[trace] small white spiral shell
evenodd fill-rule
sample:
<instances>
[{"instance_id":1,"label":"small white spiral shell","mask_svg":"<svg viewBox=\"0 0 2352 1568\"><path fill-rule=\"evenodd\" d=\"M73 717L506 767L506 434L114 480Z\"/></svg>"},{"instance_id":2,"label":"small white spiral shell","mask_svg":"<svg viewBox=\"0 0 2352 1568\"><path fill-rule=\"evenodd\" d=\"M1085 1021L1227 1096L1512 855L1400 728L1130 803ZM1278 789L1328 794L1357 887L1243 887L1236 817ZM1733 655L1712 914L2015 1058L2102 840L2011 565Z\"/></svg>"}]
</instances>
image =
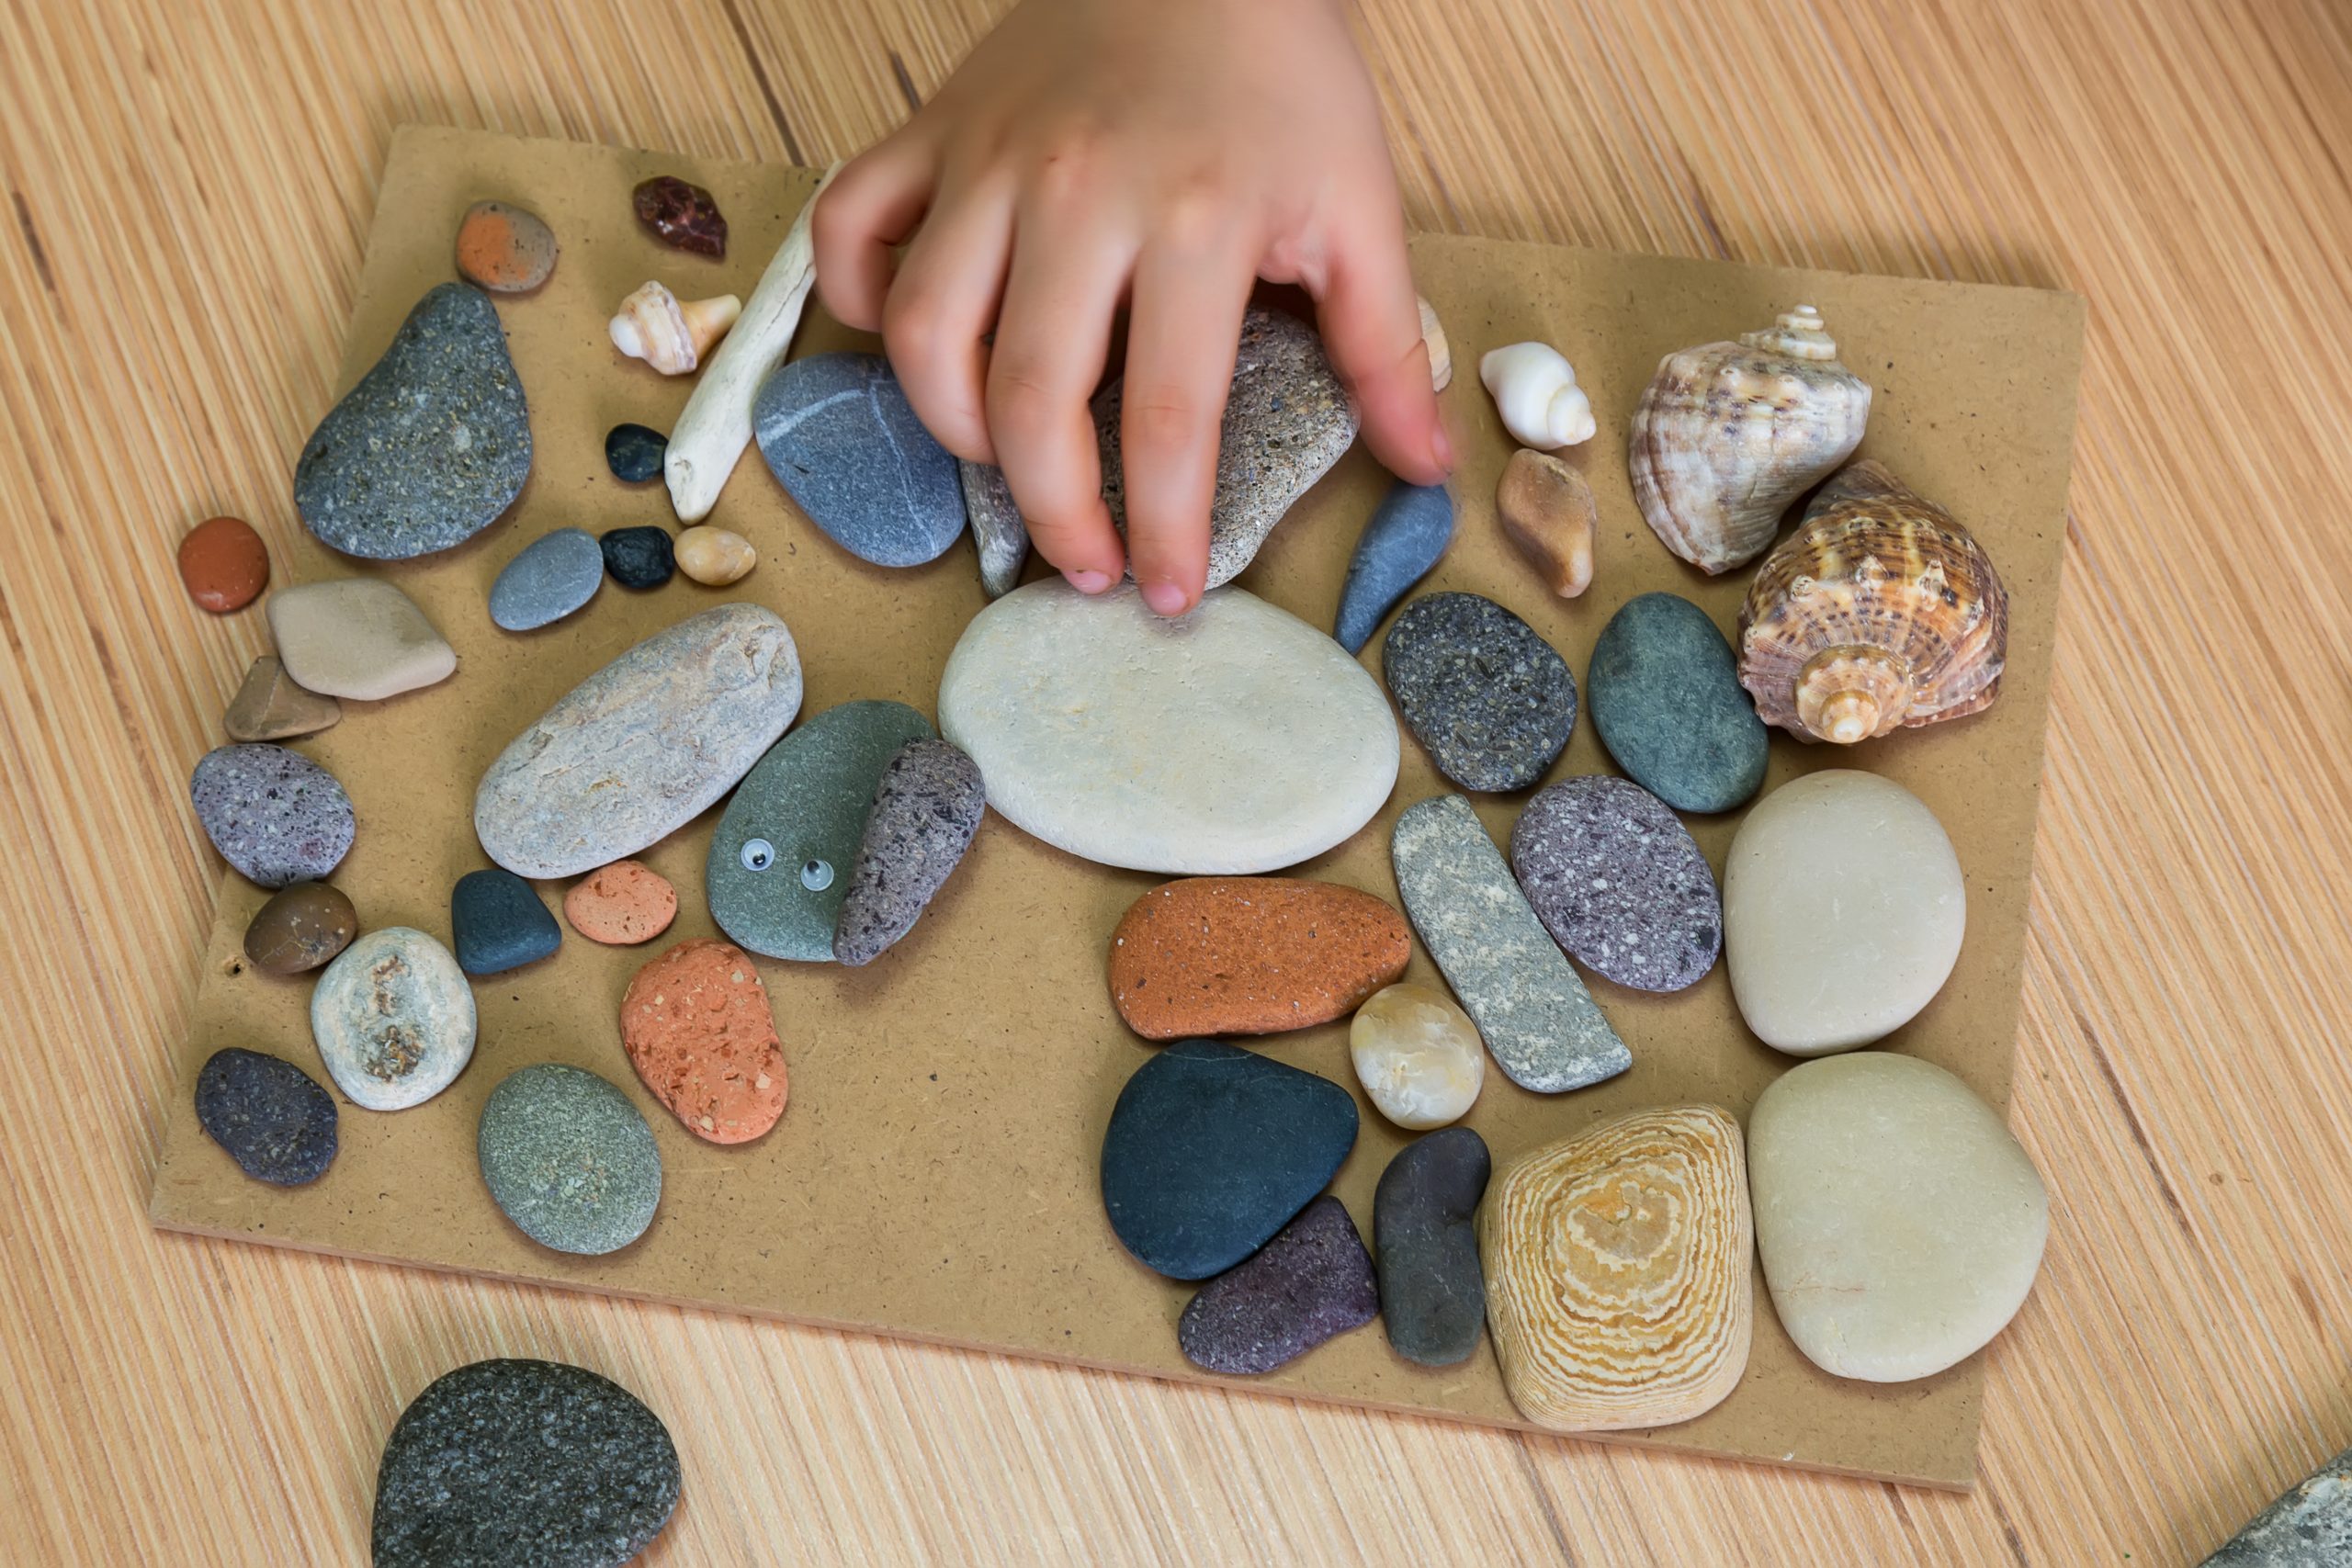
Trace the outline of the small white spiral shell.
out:
<instances>
[{"instance_id":1,"label":"small white spiral shell","mask_svg":"<svg viewBox=\"0 0 2352 1568\"><path fill-rule=\"evenodd\" d=\"M1490 351L1480 359L1480 378L1494 399L1503 423L1513 438L1529 448L1548 451L1591 439L1597 427L1588 397L1577 385L1570 362L1549 345L1530 341Z\"/></svg>"}]
</instances>

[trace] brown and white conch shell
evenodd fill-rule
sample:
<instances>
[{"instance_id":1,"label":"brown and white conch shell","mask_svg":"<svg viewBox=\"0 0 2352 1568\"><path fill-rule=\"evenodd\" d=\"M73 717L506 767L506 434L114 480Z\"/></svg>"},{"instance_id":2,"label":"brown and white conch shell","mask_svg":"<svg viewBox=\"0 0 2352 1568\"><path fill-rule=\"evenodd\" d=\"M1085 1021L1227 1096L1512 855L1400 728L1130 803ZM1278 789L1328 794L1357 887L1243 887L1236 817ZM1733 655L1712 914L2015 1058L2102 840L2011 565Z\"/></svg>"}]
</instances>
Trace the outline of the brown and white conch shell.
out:
<instances>
[{"instance_id":1,"label":"brown and white conch shell","mask_svg":"<svg viewBox=\"0 0 2352 1568\"><path fill-rule=\"evenodd\" d=\"M741 314L741 303L734 295L682 303L666 286L651 280L628 296L608 325L612 342L623 354L643 360L664 375L690 374Z\"/></svg>"},{"instance_id":2,"label":"brown and white conch shell","mask_svg":"<svg viewBox=\"0 0 2352 1568\"><path fill-rule=\"evenodd\" d=\"M1769 547L1789 503L1849 457L1862 437L1871 397L1870 386L1837 360L1837 345L1812 306L1799 306L1769 329L1671 354L1663 360L1636 408L1630 430L1629 472L1635 499L1647 523L1672 552L1713 575L1744 564Z\"/></svg>"},{"instance_id":3,"label":"brown and white conch shell","mask_svg":"<svg viewBox=\"0 0 2352 1568\"><path fill-rule=\"evenodd\" d=\"M1979 712L1994 701L2004 668L2008 598L1990 558L1973 536L1940 507L1915 494L1879 462L1864 459L1834 475L1808 505L1803 525L1768 557L1752 584L1740 617L1739 678L1754 698L1760 717L1805 739L1848 743Z\"/></svg>"}]
</instances>

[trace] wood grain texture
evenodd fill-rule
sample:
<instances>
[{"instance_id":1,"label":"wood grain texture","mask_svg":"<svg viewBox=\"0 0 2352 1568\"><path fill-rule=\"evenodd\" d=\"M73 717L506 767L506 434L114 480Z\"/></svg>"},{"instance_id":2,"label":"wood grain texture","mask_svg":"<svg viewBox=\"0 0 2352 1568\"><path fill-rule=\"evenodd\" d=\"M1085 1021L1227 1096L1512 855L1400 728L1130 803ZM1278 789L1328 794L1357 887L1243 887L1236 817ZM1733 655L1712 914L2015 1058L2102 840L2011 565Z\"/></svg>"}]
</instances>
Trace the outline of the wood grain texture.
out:
<instances>
[{"instance_id":1,"label":"wood grain texture","mask_svg":"<svg viewBox=\"0 0 2352 1568\"><path fill-rule=\"evenodd\" d=\"M1929 4L1361 0L1412 221L1436 230L2077 289L2091 308L2014 1123L2054 1191L2052 1243L2036 1296L1993 1351L1979 1490L1967 1498L1420 1423L171 1236L148 1230L141 1203L210 912L215 863L183 805L184 779L264 633L256 615L211 620L179 594L171 547L195 520L234 510L286 542L290 458L328 399L390 127L408 119L817 164L856 149L934 86L998 7L970 0L692 0L681 6L0 1L0 954L17 1027L1 1082L0 1562L315 1562L362 1560L375 1456L397 1410L439 1371L485 1354L549 1354L652 1393L678 1437L690 1485L650 1562L1250 1561L2166 1562L2194 1558L2352 1433L2352 1240L2338 1197L2352 1180L2350 888L2352 709L2352 431L2340 358L2352 332L2352 18L2329 0L1941 0Z\"/></svg>"}]
</instances>

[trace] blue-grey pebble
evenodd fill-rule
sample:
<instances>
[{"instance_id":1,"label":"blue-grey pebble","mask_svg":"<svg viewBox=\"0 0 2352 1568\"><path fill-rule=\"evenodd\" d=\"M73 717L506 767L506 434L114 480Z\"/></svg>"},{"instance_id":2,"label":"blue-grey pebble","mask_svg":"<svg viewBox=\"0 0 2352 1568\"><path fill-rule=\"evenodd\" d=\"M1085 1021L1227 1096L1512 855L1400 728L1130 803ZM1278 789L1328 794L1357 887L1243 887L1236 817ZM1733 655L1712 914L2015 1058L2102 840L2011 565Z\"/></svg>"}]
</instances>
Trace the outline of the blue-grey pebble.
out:
<instances>
[{"instance_id":1,"label":"blue-grey pebble","mask_svg":"<svg viewBox=\"0 0 2352 1568\"><path fill-rule=\"evenodd\" d=\"M1351 654L1359 653L1389 611L1442 558L1453 535L1456 515L1450 497L1443 486L1415 486L1398 480L1376 508L1358 541L1343 586L1334 624L1334 637Z\"/></svg>"},{"instance_id":2,"label":"blue-grey pebble","mask_svg":"<svg viewBox=\"0 0 2352 1568\"><path fill-rule=\"evenodd\" d=\"M1763 784L1769 752L1769 733L1738 680L1734 650L1702 609L1679 596L1655 591L1629 601L1611 617L1596 642L1588 675L1588 695L1596 729L1611 755L1630 777L1678 810L1705 813L1727 811L1752 798Z\"/></svg>"},{"instance_id":3,"label":"blue-grey pebble","mask_svg":"<svg viewBox=\"0 0 2352 1568\"><path fill-rule=\"evenodd\" d=\"M478 1127L478 1156L482 1177L494 1202L527 1236L554 1250L592 1257L609 1253L636 1241L650 1224L662 1197L662 1169L658 1146L644 1117L620 1089L594 1072L548 1062L522 1068L501 1082L485 1101Z\"/></svg>"},{"instance_id":4,"label":"blue-grey pebble","mask_svg":"<svg viewBox=\"0 0 2352 1568\"><path fill-rule=\"evenodd\" d=\"M567 526L536 539L510 561L494 581L488 601L492 618L503 629L520 633L555 623L583 607L594 598L605 577L605 558L596 537L581 528Z\"/></svg>"},{"instance_id":5,"label":"blue-grey pebble","mask_svg":"<svg viewBox=\"0 0 2352 1568\"><path fill-rule=\"evenodd\" d=\"M666 456L667 437L661 433L640 423L626 423L614 426L606 434L605 449L609 469L616 479L628 483L645 483L662 476Z\"/></svg>"},{"instance_id":6,"label":"blue-grey pebble","mask_svg":"<svg viewBox=\"0 0 2352 1568\"><path fill-rule=\"evenodd\" d=\"M2205 1562L2202 1568L2343 1568L2352 1562L2352 1448L2333 1457L2274 1501Z\"/></svg>"},{"instance_id":7,"label":"blue-grey pebble","mask_svg":"<svg viewBox=\"0 0 2352 1568\"><path fill-rule=\"evenodd\" d=\"M342 553L373 559L405 559L455 547L496 521L519 494L531 467L533 444L526 400L495 309L485 293L463 284L447 282L430 290L412 310L381 358L328 414L304 446L295 477L295 503L306 525L321 541Z\"/></svg>"},{"instance_id":8,"label":"blue-grey pebble","mask_svg":"<svg viewBox=\"0 0 2352 1568\"><path fill-rule=\"evenodd\" d=\"M1437 592L1415 599L1392 625L1382 645L1382 673L1409 728L1443 775L1463 788L1492 793L1517 790L1534 784L1566 746L1577 716L1577 698L1574 679L1565 660L1533 628L1501 604L1476 593Z\"/></svg>"},{"instance_id":9,"label":"blue-grey pebble","mask_svg":"<svg viewBox=\"0 0 2352 1568\"><path fill-rule=\"evenodd\" d=\"M773 746L739 784L713 835L706 870L706 889L713 919L737 944L767 956L808 962L832 962L836 931L877 787L893 756L910 741L933 738L933 728L922 714L901 703L868 700L842 704L816 716Z\"/></svg>"},{"instance_id":10,"label":"blue-grey pebble","mask_svg":"<svg viewBox=\"0 0 2352 1568\"><path fill-rule=\"evenodd\" d=\"M966 528L966 514L956 460L931 436L912 410L887 360L876 355L832 352L787 362L770 376L758 393L753 414L755 434L763 457L787 491L818 526L853 555L883 567L907 567L932 561L950 547Z\"/></svg>"},{"instance_id":11,"label":"blue-grey pebble","mask_svg":"<svg viewBox=\"0 0 2352 1568\"><path fill-rule=\"evenodd\" d=\"M327 1170L337 1152L337 1111L332 1097L300 1068L277 1057L233 1047L216 1052L200 1069L194 1094L199 1124L249 1177L273 1185L295 1186L314 1180Z\"/></svg>"},{"instance_id":12,"label":"blue-grey pebble","mask_svg":"<svg viewBox=\"0 0 2352 1568\"><path fill-rule=\"evenodd\" d=\"M1404 1146L1385 1168L1375 1189L1373 1222L1381 1310L1390 1343L1405 1359L1425 1366L1450 1366L1466 1359L1476 1348L1485 1319L1484 1276L1475 1221L1491 1173L1491 1156L1483 1138L1473 1129L1458 1125L1439 1129Z\"/></svg>"},{"instance_id":13,"label":"blue-grey pebble","mask_svg":"<svg viewBox=\"0 0 2352 1568\"><path fill-rule=\"evenodd\" d=\"M457 882L451 895L452 946L459 967L469 976L489 976L517 968L553 953L560 944L560 928L530 883L504 868L492 867L470 872Z\"/></svg>"},{"instance_id":14,"label":"blue-grey pebble","mask_svg":"<svg viewBox=\"0 0 2352 1568\"><path fill-rule=\"evenodd\" d=\"M978 765L961 750L944 739L919 739L902 747L885 768L864 829L858 854L839 914L834 941L834 958L851 967L867 964L907 934L963 858L985 816L985 786Z\"/></svg>"},{"instance_id":15,"label":"blue-grey pebble","mask_svg":"<svg viewBox=\"0 0 2352 1568\"><path fill-rule=\"evenodd\" d=\"M338 781L323 766L287 748L268 743L240 743L216 749L200 759L191 775L190 791L194 810L209 840L235 870L262 887L276 890L294 882L322 880L341 862L356 837L356 818L350 799Z\"/></svg>"}]
</instances>

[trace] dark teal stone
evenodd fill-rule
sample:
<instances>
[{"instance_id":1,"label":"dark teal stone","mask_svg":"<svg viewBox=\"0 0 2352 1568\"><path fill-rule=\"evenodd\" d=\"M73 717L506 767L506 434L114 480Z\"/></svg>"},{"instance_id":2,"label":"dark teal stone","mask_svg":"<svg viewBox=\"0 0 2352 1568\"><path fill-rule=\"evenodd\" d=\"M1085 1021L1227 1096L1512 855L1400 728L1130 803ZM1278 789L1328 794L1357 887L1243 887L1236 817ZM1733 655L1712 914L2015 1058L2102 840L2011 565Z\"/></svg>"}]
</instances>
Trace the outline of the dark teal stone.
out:
<instances>
[{"instance_id":1,"label":"dark teal stone","mask_svg":"<svg viewBox=\"0 0 2352 1568\"><path fill-rule=\"evenodd\" d=\"M901 568L932 561L949 548L965 531L966 513L956 459L934 440L918 419L886 359L876 355L832 353L790 361L773 373L758 393L753 413L754 432L763 457L787 491L819 527L854 555L878 566Z\"/></svg>"},{"instance_id":2,"label":"dark teal stone","mask_svg":"<svg viewBox=\"0 0 2352 1568\"><path fill-rule=\"evenodd\" d=\"M1595 726L1610 754L1630 777L1677 810L1708 813L1730 810L1753 797L1763 784L1769 751L1769 734L1739 681L1732 648L1702 609L1675 594L1654 592L1636 597L1620 609L1600 634L1589 670L1587 695Z\"/></svg>"},{"instance_id":3,"label":"dark teal stone","mask_svg":"<svg viewBox=\"0 0 2352 1568\"><path fill-rule=\"evenodd\" d=\"M645 483L662 477L668 438L660 432L639 423L625 423L612 428L605 438L605 450L609 468L616 479L628 483Z\"/></svg>"},{"instance_id":4,"label":"dark teal stone","mask_svg":"<svg viewBox=\"0 0 2352 1568\"><path fill-rule=\"evenodd\" d=\"M706 870L706 889L713 919L738 945L768 956L808 962L833 962L837 922L856 865L869 809L889 761L909 742L934 736L924 716L901 703L867 700L841 705L816 716L774 745L739 784L713 836Z\"/></svg>"},{"instance_id":5,"label":"dark teal stone","mask_svg":"<svg viewBox=\"0 0 2352 1568\"><path fill-rule=\"evenodd\" d=\"M1483 1273L1476 1226L1476 1213L1491 1174L1490 1152L1478 1133L1465 1126L1450 1126L1429 1134L1402 1148L1385 1169L1374 1190L1374 1223L1381 1308L1390 1343L1405 1359L1425 1366L1450 1366L1466 1359L1476 1348L1485 1320Z\"/></svg>"},{"instance_id":6,"label":"dark teal stone","mask_svg":"<svg viewBox=\"0 0 2352 1568\"><path fill-rule=\"evenodd\" d=\"M1159 1050L1128 1079L1114 1106L1102 1145L1101 1177L1105 1211L1119 1240L1143 1264L1174 1279L1197 1280L1221 1273L1257 1250L1327 1187L1354 1145L1359 1116L1352 1095L1332 1081L1252 1053L1204 1039L1178 1041Z\"/></svg>"},{"instance_id":7,"label":"dark teal stone","mask_svg":"<svg viewBox=\"0 0 2352 1568\"><path fill-rule=\"evenodd\" d=\"M1358 542L1342 589L1332 635L1352 655L1360 652L1390 609L1442 558L1454 531L1454 510L1443 486L1419 487L1399 481L1392 487L1367 524Z\"/></svg>"},{"instance_id":8,"label":"dark teal stone","mask_svg":"<svg viewBox=\"0 0 2352 1568\"><path fill-rule=\"evenodd\" d=\"M453 952L461 970L471 976L497 975L554 953L560 942L560 928L528 882L503 868L487 868L468 874L457 882L450 898Z\"/></svg>"}]
</instances>

